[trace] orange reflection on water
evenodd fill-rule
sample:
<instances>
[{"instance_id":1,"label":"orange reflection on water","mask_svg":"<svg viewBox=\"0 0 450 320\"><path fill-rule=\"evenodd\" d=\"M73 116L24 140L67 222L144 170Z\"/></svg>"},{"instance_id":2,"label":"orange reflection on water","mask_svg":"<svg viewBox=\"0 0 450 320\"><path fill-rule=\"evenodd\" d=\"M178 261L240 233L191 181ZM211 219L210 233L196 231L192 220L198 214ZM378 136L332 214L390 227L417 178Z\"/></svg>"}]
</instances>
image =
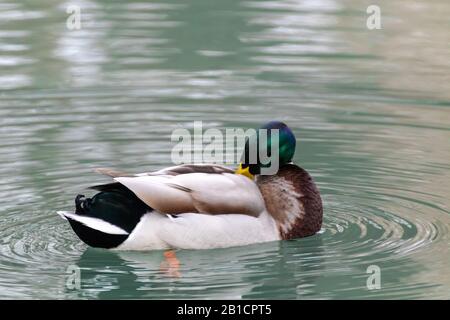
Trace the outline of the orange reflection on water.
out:
<instances>
[{"instance_id":1,"label":"orange reflection on water","mask_svg":"<svg viewBox=\"0 0 450 320\"><path fill-rule=\"evenodd\" d=\"M176 256L176 252L173 250L169 250L164 252L164 260L161 262L160 267L161 272L170 277L174 277L178 278L182 276L179 270L180 268L180 262Z\"/></svg>"}]
</instances>

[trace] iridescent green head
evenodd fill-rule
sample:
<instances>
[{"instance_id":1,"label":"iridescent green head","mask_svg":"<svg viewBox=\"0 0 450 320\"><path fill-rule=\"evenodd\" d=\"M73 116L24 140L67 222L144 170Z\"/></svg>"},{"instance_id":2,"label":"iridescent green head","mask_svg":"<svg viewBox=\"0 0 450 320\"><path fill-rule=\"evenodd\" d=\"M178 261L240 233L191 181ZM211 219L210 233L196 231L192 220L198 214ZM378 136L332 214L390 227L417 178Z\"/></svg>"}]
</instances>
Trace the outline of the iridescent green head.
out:
<instances>
[{"instance_id":1,"label":"iridescent green head","mask_svg":"<svg viewBox=\"0 0 450 320\"><path fill-rule=\"evenodd\" d=\"M278 168L292 161L295 152L296 142L295 136L289 127L285 123L278 121L271 121L260 128L257 132L255 137L247 139L241 163L236 173L243 174L251 178L255 175L262 174L276 174Z\"/></svg>"}]
</instances>

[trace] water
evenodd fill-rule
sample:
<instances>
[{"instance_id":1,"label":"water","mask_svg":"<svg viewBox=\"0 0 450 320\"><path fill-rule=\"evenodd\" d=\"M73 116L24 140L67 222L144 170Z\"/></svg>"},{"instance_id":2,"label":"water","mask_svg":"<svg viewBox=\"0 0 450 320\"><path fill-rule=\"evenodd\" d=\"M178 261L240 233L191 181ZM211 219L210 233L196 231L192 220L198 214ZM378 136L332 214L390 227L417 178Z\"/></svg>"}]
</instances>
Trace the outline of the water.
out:
<instances>
[{"instance_id":1,"label":"water","mask_svg":"<svg viewBox=\"0 0 450 320\"><path fill-rule=\"evenodd\" d=\"M126 1L5 1L0 6L0 298L299 298L450 298L450 59L450 5L445 0L396 2L377 1L382 10L382 30L366 29L366 8L372 2L320 0L248 1L213 1L209 0L152 2ZM171 133L174 128L192 126L194 120L202 120L205 127L257 127L272 118L287 121L299 139L295 161L314 175L324 200L324 225L319 235L299 240L261 244L246 247L201 251L179 250L175 258L165 258L162 251L144 253L114 252L86 248L54 211L73 208L73 197L89 185L109 181L92 173L94 167L116 167L135 173L170 166ZM82 30L66 29L67 5L80 4L82 12ZM381 269L381 290L367 290L368 266L375 265ZM72 265L81 268L81 289L73 289L67 283Z\"/></svg>"}]
</instances>

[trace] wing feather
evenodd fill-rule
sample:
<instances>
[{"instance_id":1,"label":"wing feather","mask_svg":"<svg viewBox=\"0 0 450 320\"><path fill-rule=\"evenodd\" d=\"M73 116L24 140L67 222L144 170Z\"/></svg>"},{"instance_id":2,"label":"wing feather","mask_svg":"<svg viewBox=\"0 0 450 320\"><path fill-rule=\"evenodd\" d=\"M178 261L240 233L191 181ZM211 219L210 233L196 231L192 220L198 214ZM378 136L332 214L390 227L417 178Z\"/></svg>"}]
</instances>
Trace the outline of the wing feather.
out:
<instances>
[{"instance_id":1,"label":"wing feather","mask_svg":"<svg viewBox=\"0 0 450 320\"><path fill-rule=\"evenodd\" d=\"M104 168L96 169L96 172L113 177L116 182L89 187L101 191L106 191L124 186L133 192L139 198L148 205L158 211L169 214L194 213L219 214L241 214L257 216L265 209L264 200L255 182L241 175L236 175L232 169L218 165L200 164L196 165L183 165L170 167L157 171L131 175L114 169Z\"/></svg>"},{"instance_id":2,"label":"wing feather","mask_svg":"<svg viewBox=\"0 0 450 320\"><path fill-rule=\"evenodd\" d=\"M190 173L176 176L150 176L128 177L117 177L114 180L124 185L149 206L163 213L177 214L181 213L194 212L212 214L225 214L229 213L242 214L257 216L264 210L264 201L256 184L246 177L229 173L221 174Z\"/></svg>"}]
</instances>

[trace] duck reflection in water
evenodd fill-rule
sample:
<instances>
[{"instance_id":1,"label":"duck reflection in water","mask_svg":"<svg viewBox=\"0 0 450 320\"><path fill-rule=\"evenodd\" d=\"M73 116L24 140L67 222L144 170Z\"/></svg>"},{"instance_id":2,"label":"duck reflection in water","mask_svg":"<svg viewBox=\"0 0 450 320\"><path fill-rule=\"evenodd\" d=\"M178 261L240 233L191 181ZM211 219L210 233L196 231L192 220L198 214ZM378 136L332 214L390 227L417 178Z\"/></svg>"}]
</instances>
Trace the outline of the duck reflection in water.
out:
<instances>
[{"instance_id":1,"label":"duck reflection in water","mask_svg":"<svg viewBox=\"0 0 450 320\"><path fill-rule=\"evenodd\" d=\"M88 247L75 264L81 269L81 290L66 293L83 298L134 298L189 299L202 298L206 295L212 299L268 298L266 294L268 287L277 291L277 298L294 299L309 293L297 290L307 283L312 285L309 290L320 282L325 248L320 237L313 236L306 239L275 242L223 249L205 250L173 250L145 252L123 251L107 251Z\"/></svg>"}]
</instances>

